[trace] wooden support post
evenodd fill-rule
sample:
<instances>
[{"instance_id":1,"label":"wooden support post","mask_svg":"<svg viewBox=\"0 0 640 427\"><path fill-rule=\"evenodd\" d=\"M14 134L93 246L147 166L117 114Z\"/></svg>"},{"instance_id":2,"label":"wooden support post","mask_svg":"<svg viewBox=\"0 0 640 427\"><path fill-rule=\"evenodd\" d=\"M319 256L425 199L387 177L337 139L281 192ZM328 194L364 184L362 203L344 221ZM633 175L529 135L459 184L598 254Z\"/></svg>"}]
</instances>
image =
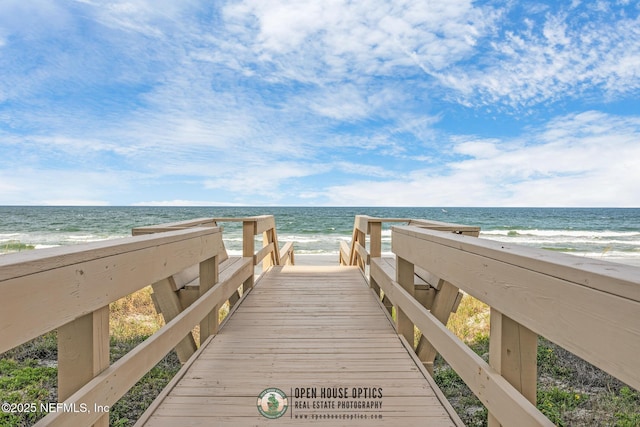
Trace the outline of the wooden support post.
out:
<instances>
[{"instance_id":1,"label":"wooden support post","mask_svg":"<svg viewBox=\"0 0 640 427\"><path fill-rule=\"evenodd\" d=\"M273 251L262 260L262 266L263 272L267 270L270 267L278 263L278 261L275 261L274 253ZM274 242L273 236L274 232L273 228L263 232L263 248Z\"/></svg>"},{"instance_id":2,"label":"wooden support post","mask_svg":"<svg viewBox=\"0 0 640 427\"><path fill-rule=\"evenodd\" d=\"M243 221L243 257L249 257L253 258L255 251L255 243L256 225L255 221ZM243 284L243 295L247 293L253 286L254 280L254 274L252 274L250 278L246 280Z\"/></svg>"},{"instance_id":3,"label":"wooden support post","mask_svg":"<svg viewBox=\"0 0 640 427\"><path fill-rule=\"evenodd\" d=\"M178 294L174 291L168 278L152 284L154 300L163 316L165 323L168 323L181 313L184 309L180 301ZM191 332L174 348L181 363L184 364L194 354L197 349L196 343Z\"/></svg>"},{"instance_id":4,"label":"wooden support post","mask_svg":"<svg viewBox=\"0 0 640 427\"><path fill-rule=\"evenodd\" d=\"M452 309L456 303L458 297L459 289L447 281L439 280L440 287L435 296L432 304L430 308L431 313L443 324L446 326L451 313ZM426 338L422 335L416 348L416 352L429 373L433 376L433 364L438 351L430 344Z\"/></svg>"},{"instance_id":5,"label":"wooden support post","mask_svg":"<svg viewBox=\"0 0 640 427\"><path fill-rule=\"evenodd\" d=\"M277 231L274 224L274 228L271 229L271 239L274 245L274 249L272 253L272 256L274 265L280 265L280 249L278 240L277 235Z\"/></svg>"},{"instance_id":6,"label":"wooden support post","mask_svg":"<svg viewBox=\"0 0 640 427\"><path fill-rule=\"evenodd\" d=\"M414 264L400 257L397 257L396 280L405 290L413 296L414 292ZM413 347L414 339L414 325L409 318L400 307L396 305L397 327L397 332L405 338Z\"/></svg>"},{"instance_id":7,"label":"wooden support post","mask_svg":"<svg viewBox=\"0 0 640 427\"><path fill-rule=\"evenodd\" d=\"M381 238L382 222L369 222L370 244L370 257L374 258L381 257ZM380 299L380 288L373 278L369 274L369 283L371 288L373 288L376 294Z\"/></svg>"},{"instance_id":8,"label":"wooden support post","mask_svg":"<svg viewBox=\"0 0 640 427\"><path fill-rule=\"evenodd\" d=\"M356 234L356 240L362 247L366 247L366 234L364 231L358 230ZM359 256L358 257L358 253L356 250L355 258L357 262L358 263L353 265L358 265L360 269L364 272L365 272L366 266L366 260Z\"/></svg>"},{"instance_id":9,"label":"wooden support post","mask_svg":"<svg viewBox=\"0 0 640 427\"><path fill-rule=\"evenodd\" d=\"M104 370L109 367L109 351L110 347L109 332L109 307L105 306L95 311L58 328L58 401L63 402L87 383ZM93 426L109 426L109 417L107 412ZM88 404L99 404L99 402L78 402Z\"/></svg>"},{"instance_id":10,"label":"wooden support post","mask_svg":"<svg viewBox=\"0 0 640 427\"><path fill-rule=\"evenodd\" d=\"M489 364L528 400L535 405L536 401L537 377L537 334L491 307L490 318L490 335ZM488 421L488 427L497 427L501 425L496 418L489 414Z\"/></svg>"},{"instance_id":11,"label":"wooden support post","mask_svg":"<svg viewBox=\"0 0 640 427\"><path fill-rule=\"evenodd\" d=\"M371 257L381 257L382 235L382 222L369 222L370 245L369 252Z\"/></svg>"},{"instance_id":12,"label":"wooden support post","mask_svg":"<svg viewBox=\"0 0 640 427\"><path fill-rule=\"evenodd\" d=\"M200 271L199 275L200 281L200 296L204 295L207 291L217 284L219 279L218 262L218 257L216 256L200 263ZM218 316L220 305L216 305L206 317L200 322L200 346L204 343L209 336L217 334L219 323Z\"/></svg>"}]
</instances>

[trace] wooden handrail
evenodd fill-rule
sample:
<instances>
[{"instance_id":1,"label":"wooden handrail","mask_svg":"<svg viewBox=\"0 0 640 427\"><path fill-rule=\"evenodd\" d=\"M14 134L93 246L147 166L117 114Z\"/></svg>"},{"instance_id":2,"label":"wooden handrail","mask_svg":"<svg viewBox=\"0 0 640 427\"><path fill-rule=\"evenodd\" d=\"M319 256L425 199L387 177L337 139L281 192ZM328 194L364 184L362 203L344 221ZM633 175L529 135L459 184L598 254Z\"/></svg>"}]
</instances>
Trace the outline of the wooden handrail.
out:
<instances>
[{"instance_id":1,"label":"wooden handrail","mask_svg":"<svg viewBox=\"0 0 640 427\"><path fill-rule=\"evenodd\" d=\"M444 357L490 410L490 425L522 425L522 411L530 412L529 406L513 401L519 408L506 410L499 402L504 393L499 390L491 391L480 373L491 373L480 361L465 360L460 349L463 344L451 336L445 339L441 325L434 323L432 317L412 296L412 284L407 279L419 266L491 306L490 366L529 401L535 403L537 335L542 335L635 388L640 388L640 311L640 268L597 260L590 260L543 250L506 245L502 243L410 226L392 227L392 249L397 258L398 283L380 281L380 285L396 307L399 333L407 333L416 324L426 338ZM534 416L535 425L544 424Z\"/></svg>"},{"instance_id":2,"label":"wooden handrail","mask_svg":"<svg viewBox=\"0 0 640 427\"><path fill-rule=\"evenodd\" d=\"M9 254L0 258L0 289L4 302L0 311L0 353L57 328L58 354L58 400L69 408L75 403L79 409L90 402L103 408L108 408L127 392L130 387L150 369L202 319L201 329L205 334L217 331L218 300L212 301L228 291L229 285L225 283L218 284L217 270L219 251L222 246L221 229L209 227L198 227L89 244L45 249L23 254ZM164 279L194 264L200 264L201 280L216 290L180 320L168 325L114 365L109 367L109 304L154 282ZM39 421L37 425L108 425L108 413L89 408L85 413L65 412L52 413Z\"/></svg>"},{"instance_id":3,"label":"wooden handrail","mask_svg":"<svg viewBox=\"0 0 640 427\"><path fill-rule=\"evenodd\" d=\"M347 247L341 244L340 253L340 265L358 265L364 272L370 258L381 257L381 248L382 224L387 223L403 223L429 229L443 231L448 231L453 233L474 236L478 237L481 227L456 224L424 219L402 218L386 218L374 217L366 215L356 215L354 225L351 243L347 253ZM369 249L367 249L367 236L369 236Z\"/></svg>"},{"instance_id":4,"label":"wooden handrail","mask_svg":"<svg viewBox=\"0 0 640 427\"><path fill-rule=\"evenodd\" d=\"M295 265L294 250L294 246L293 242L287 242L283 247L280 253L281 255L279 265Z\"/></svg>"},{"instance_id":5,"label":"wooden handrail","mask_svg":"<svg viewBox=\"0 0 640 427\"><path fill-rule=\"evenodd\" d=\"M285 255L281 255L277 237L275 218L273 215L257 215L259 216L239 217L224 217L202 218L195 219L142 227L137 227L132 230L133 235L147 234L196 227L214 227L223 222L239 222L243 223L243 257L253 257L254 261L254 266L263 261L263 271L273 265L280 265L287 262L293 263L293 242L286 244L282 251ZM263 235L263 244L262 248L256 251L255 244L255 236Z\"/></svg>"},{"instance_id":6,"label":"wooden handrail","mask_svg":"<svg viewBox=\"0 0 640 427\"><path fill-rule=\"evenodd\" d=\"M215 241L221 240L221 231L216 228L194 228L153 235L134 237L80 245L68 246L4 255L0 259L0 288L3 303L0 317L0 353L4 352L89 313L101 308L154 282L165 278L203 260L217 255L218 246ZM202 248L200 254L188 249L194 247Z\"/></svg>"},{"instance_id":7,"label":"wooden handrail","mask_svg":"<svg viewBox=\"0 0 640 427\"><path fill-rule=\"evenodd\" d=\"M211 307L217 307L234 292L235 288L232 283L218 283L206 292L200 298L149 338L95 377L65 401L67 405L75 404L78 408L82 403L91 402L97 402L101 405L109 407L115 403L147 372L151 369L199 322L211 314ZM92 410L85 413L62 412L52 413L39 422L35 426L85 426L97 421L101 414ZM216 311L213 317L217 318Z\"/></svg>"},{"instance_id":8,"label":"wooden handrail","mask_svg":"<svg viewBox=\"0 0 640 427\"><path fill-rule=\"evenodd\" d=\"M384 292L393 300L407 317L412 321L411 328L413 334L413 323L422 331L427 331L430 342L433 343L443 357L460 376L486 407L496 415L498 419L505 420L504 425L533 426L554 426L532 403L527 400L495 370L461 341L424 307L406 290L398 282L392 281L390 285L383 288Z\"/></svg>"}]
</instances>

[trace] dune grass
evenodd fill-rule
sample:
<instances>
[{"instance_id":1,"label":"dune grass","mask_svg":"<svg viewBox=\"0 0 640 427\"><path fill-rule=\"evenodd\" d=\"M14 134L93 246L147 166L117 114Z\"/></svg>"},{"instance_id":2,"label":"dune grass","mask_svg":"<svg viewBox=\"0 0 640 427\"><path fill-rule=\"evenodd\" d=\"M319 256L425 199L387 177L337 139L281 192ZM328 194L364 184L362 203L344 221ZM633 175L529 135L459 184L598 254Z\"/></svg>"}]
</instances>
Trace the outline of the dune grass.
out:
<instances>
[{"instance_id":1,"label":"dune grass","mask_svg":"<svg viewBox=\"0 0 640 427\"><path fill-rule=\"evenodd\" d=\"M35 245L25 244L20 242L16 240L11 240L0 243L0 254L5 253L18 252L26 250L30 250L35 249Z\"/></svg>"}]
</instances>

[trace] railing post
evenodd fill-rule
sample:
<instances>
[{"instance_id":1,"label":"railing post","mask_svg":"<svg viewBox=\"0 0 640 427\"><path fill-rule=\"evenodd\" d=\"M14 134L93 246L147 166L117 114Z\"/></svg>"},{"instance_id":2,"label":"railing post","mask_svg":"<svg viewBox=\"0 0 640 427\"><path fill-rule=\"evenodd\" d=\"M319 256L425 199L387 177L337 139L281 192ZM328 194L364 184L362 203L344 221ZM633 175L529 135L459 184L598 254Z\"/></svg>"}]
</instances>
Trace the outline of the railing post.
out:
<instances>
[{"instance_id":1,"label":"railing post","mask_svg":"<svg viewBox=\"0 0 640 427\"><path fill-rule=\"evenodd\" d=\"M536 405L537 377L537 334L491 307L490 318L490 335L489 364L530 402ZM489 413L488 420L488 427L497 427L501 425L496 418Z\"/></svg>"},{"instance_id":2,"label":"railing post","mask_svg":"<svg viewBox=\"0 0 640 427\"><path fill-rule=\"evenodd\" d=\"M255 253L255 245L256 223L254 220L243 221L243 257L249 257L253 258ZM250 278L246 280L243 284L243 294L246 294L247 291L253 287L254 277L253 273Z\"/></svg>"},{"instance_id":3,"label":"railing post","mask_svg":"<svg viewBox=\"0 0 640 427\"><path fill-rule=\"evenodd\" d=\"M371 257L381 257L381 249L382 223L379 221L375 221L369 220L368 226L369 224L370 245L369 252Z\"/></svg>"},{"instance_id":4,"label":"railing post","mask_svg":"<svg viewBox=\"0 0 640 427\"><path fill-rule=\"evenodd\" d=\"M204 295L209 290L219 281L218 255L201 262L199 270L200 283L199 290L200 296ZM217 334L219 323L218 319L219 305L216 305L206 317L200 322L200 344L202 345L210 335Z\"/></svg>"},{"instance_id":5,"label":"railing post","mask_svg":"<svg viewBox=\"0 0 640 427\"><path fill-rule=\"evenodd\" d=\"M370 257L373 258L381 257L381 240L382 222L369 222L368 225L370 237ZM370 286L374 291L379 299L380 297L380 287L376 282L371 275L371 271L369 271L369 282Z\"/></svg>"},{"instance_id":6,"label":"railing post","mask_svg":"<svg viewBox=\"0 0 640 427\"><path fill-rule=\"evenodd\" d=\"M366 260L364 260L358 255L358 251L354 251L353 258L350 265L357 265L364 273L366 268ZM359 243L361 246L366 247L366 233L360 230L356 230L354 234L355 242ZM355 244L354 247L355 249Z\"/></svg>"},{"instance_id":7,"label":"railing post","mask_svg":"<svg viewBox=\"0 0 640 427\"><path fill-rule=\"evenodd\" d=\"M70 322L58 328L57 337L58 341L58 401L63 402L97 375L109 366L109 352L110 348L109 331L109 306L105 306ZM93 426L109 426L109 416L107 412Z\"/></svg>"},{"instance_id":8,"label":"railing post","mask_svg":"<svg viewBox=\"0 0 640 427\"><path fill-rule=\"evenodd\" d=\"M280 259L276 260L276 249L277 243L275 237L275 229L270 229L263 232L263 248L273 243L274 245L274 249L269 255L264 258L262 262L262 266L263 272L267 270L271 266L279 264L279 260Z\"/></svg>"},{"instance_id":9,"label":"railing post","mask_svg":"<svg viewBox=\"0 0 640 427\"><path fill-rule=\"evenodd\" d=\"M414 264L400 257L397 257L396 280L410 295L414 296ZM398 334L403 335L409 344L413 347L414 343L414 325L410 319L398 305L394 305L396 309L397 329Z\"/></svg>"}]
</instances>

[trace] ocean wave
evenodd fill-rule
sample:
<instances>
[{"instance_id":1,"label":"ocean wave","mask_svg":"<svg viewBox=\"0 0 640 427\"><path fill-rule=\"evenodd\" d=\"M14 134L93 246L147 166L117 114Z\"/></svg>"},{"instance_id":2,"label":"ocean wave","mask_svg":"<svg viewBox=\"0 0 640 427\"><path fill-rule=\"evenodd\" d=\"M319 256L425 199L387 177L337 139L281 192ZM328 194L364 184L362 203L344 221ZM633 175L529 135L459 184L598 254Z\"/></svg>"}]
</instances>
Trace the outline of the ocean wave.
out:
<instances>
[{"instance_id":1,"label":"ocean wave","mask_svg":"<svg viewBox=\"0 0 640 427\"><path fill-rule=\"evenodd\" d=\"M480 236L505 236L509 237L528 236L559 237L586 237L593 238L616 237L640 238L640 233L636 231L610 231L606 230L602 231L584 230L563 230L559 229L555 230L527 229L511 229L509 230L481 230Z\"/></svg>"},{"instance_id":2,"label":"ocean wave","mask_svg":"<svg viewBox=\"0 0 640 427\"><path fill-rule=\"evenodd\" d=\"M0 233L0 242L10 240L15 240L15 238L21 235L18 233Z\"/></svg>"}]
</instances>

